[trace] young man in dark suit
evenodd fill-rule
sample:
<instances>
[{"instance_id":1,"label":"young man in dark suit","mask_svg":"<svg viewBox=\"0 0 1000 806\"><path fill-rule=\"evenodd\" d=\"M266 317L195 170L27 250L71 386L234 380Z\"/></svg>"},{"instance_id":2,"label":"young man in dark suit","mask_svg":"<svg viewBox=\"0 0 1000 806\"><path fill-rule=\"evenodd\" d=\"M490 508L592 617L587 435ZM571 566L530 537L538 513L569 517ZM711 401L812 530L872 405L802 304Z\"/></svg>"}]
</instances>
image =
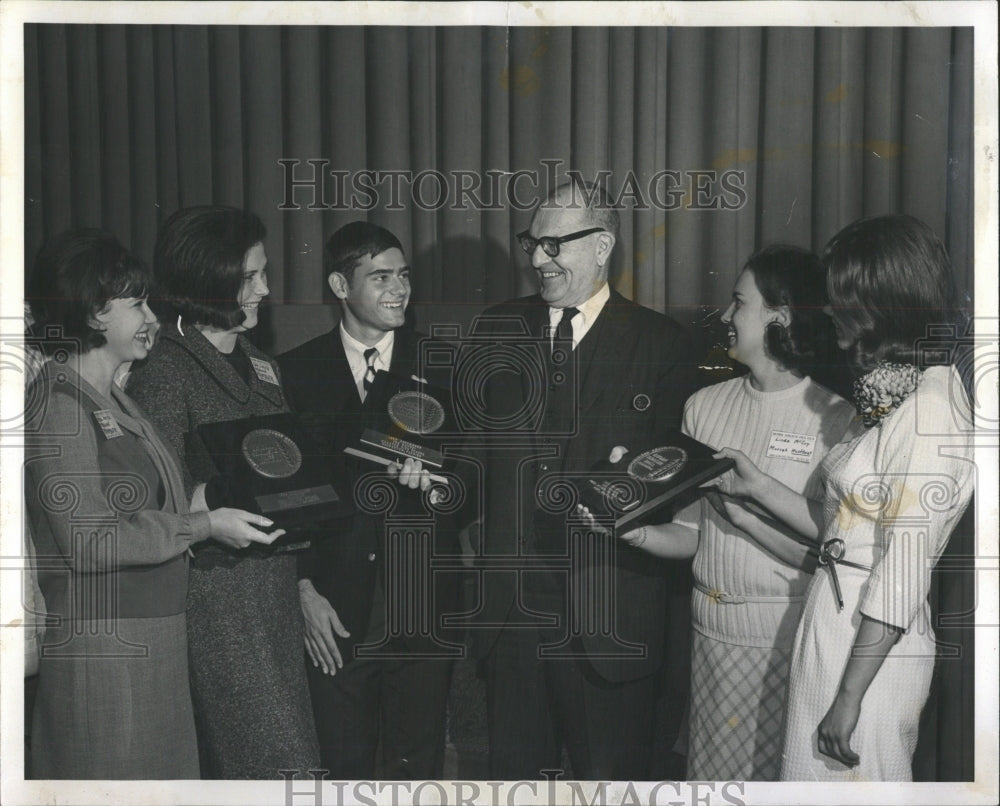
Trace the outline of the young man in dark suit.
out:
<instances>
[{"instance_id":1,"label":"young man in dark suit","mask_svg":"<svg viewBox=\"0 0 1000 806\"><path fill-rule=\"evenodd\" d=\"M442 775L445 734L445 709L451 668L450 653L441 649L436 634L396 634L389 611L400 592L385 580L396 580L399 569L386 569L386 519L358 508L348 529L319 541L300 560L300 599L306 626L307 668L322 761L332 779L373 779L377 773L387 779L437 779ZM348 494L360 478L380 466L344 457L343 450L375 413L366 393L379 369L409 377L418 371L419 334L403 325L410 294L410 269L398 239L383 227L356 221L334 232L324 249L324 275L342 310L339 326L278 358L287 396L313 435L339 468ZM438 588L434 604L446 610L455 592L446 585ZM434 534L439 546L451 536ZM380 763L376 759L376 746L383 748ZM379 646L379 654L372 656L371 646Z\"/></svg>"},{"instance_id":2,"label":"young man in dark suit","mask_svg":"<svg viewBox=\"0 0 1000 806\"><path fill-rule=\"evenodd\" d=\"M493 334L500 352L512 331L521 345L528 333L545 359L543 384L530 373L491 372L481 396L496 421L510 421L516 412L540 412L530 432L509 435L509 450L491 449L484 453L485 500L482 539L482 606L476 634L487 682L491 778L534 779L560 767L560 746L567 747L575 778L619 780L647 778L653 723L655 680L664 660L668 589L664 566L621 541L589 543L572 534L571 513L559 511L559 481L587 472L618 445L639 449L665 430L680 427L683 403L693 387L692 349L685 330L671 319L627 300L607 285L611 255L619 237L619 216L600 187L564 184L536 209L530 228L517 236L539 280L540 293L494 306L477 322L477 336ZM519 571L489 567L496 555L517 559Z\"/></svg>"}]
</instances>

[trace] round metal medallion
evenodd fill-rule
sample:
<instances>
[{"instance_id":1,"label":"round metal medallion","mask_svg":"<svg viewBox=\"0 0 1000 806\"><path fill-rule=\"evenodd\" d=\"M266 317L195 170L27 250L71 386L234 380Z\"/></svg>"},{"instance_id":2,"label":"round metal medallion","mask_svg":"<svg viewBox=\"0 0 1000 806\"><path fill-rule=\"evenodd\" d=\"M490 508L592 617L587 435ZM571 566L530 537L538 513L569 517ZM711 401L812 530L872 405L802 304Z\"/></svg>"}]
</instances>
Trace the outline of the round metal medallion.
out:
<instances>
[{"instance_id":1,"label":"round metal medallion","mask_svg":"<svg viewBox=\"0 0 1000 806\"><path fill-rule=\"evenodd\" d=\"M633 478L643 482L661 482L670 479L683 469L687 462L687 453L681 448L674 446L663 446L644 452L631 461L627 469L628 474Z\"/></svg>"},{"instance_id":2,"label":"round metal medallion","mask_svg":"<svg viewBox=\"0 0 1000 806\"><path fill-rule=\"evenodd\" d=\"M241 445L243 456L254 471L267 478L286 478L297 472L302 464L301 451L292 439L280 432L272 429L257 429L246 434Z\"/></svg>"},{"instance_id":3,"label":"round metal medallion","mask_svg":"<svg viewBox=\"0 0 1000 806\"><path fill-rule=\"evenodd\" d=\"M403 391L394 395L388 402L388 412L393 422L399 427L409 432L420 434L426 434L434 432L442 426L445 418L444 409L440 402L428 394L417 391Z\"/></svg>"}]
</instances>

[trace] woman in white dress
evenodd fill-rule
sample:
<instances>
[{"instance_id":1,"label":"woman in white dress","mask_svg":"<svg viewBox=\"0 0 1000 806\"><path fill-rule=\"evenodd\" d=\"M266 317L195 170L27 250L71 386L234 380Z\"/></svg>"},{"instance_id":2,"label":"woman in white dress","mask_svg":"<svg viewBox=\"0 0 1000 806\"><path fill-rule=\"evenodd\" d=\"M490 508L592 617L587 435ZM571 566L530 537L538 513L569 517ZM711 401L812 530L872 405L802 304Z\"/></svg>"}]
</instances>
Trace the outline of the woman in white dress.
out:
<instances>
[{"instance_id":1,"label":"woman in white dress","mask_svg":"<svg viewBox=\"0 0 1000 806\"><path fill-rule=\"evenodd\" d=\"M947 341L928 344L928 336L957 321L955 284L946 252L930 228L909 216L894 215L856 221L834 237L823 252L831 309L838 340L862 375L855 384L855 403L867 429L860 436L833 449L822 464L826 483L825 500L818 505L756 467L744 453L729 448L719 452L738 461L732 492L753 499L797 531L821 539L820 567L810 586L793 651L781 776L783 780L909 781L920 713L928 696L936 652L928 601L931 571L972 494L974 474L971 444L972 420L968 398L956 368L946 363L954 353Z\"/></svg>"}]
</instances>

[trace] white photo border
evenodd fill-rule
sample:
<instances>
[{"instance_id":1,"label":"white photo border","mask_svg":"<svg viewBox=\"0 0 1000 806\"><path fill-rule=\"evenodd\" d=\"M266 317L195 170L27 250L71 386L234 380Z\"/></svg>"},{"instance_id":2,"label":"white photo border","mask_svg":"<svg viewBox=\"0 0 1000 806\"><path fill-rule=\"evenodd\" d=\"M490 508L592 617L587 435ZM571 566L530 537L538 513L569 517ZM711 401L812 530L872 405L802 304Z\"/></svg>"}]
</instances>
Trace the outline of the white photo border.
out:
<instances>
[{"instance_id":1,"label":"white photo border","mask_svg":"<svg viewBox=\"0 0 1000 806\"><path fill-rule=\"evenodd\" d=\"M0 324L23 319L24 213L24 80L23 23L115 23L227 25L431 25L508 26L591 25L620 26L974 26L974 79L975 321L998 323L998 217L997 6L992 2L661 2L470 2L448 3L372 2L34 2L6 0L0 4L0 146ZM0 801L6 804L177 803L232 804L409 803L416 799L424 803L461 802L475 790L448 782L417 789L370 782L341 786L327 781L316 798L309 782L228 782L25 781L23 777L23 700L18 678L23 678L23 639L20 582L21 450L15 445L0 449L0 538L0 625L0 694L2 779ZM648 803L651 790L658 785L655 803L834 804L869 803L944 804L986 804L998 802L998 556L997 533L998 447L996 437L976 444L979 482L976 524L980 556L976 558L978 586L975 693L975 781L963 783L857 784L747 783L724 792L722 785L615 782L605 788L602 803ZM582 802L567 783L476 782L482 797L473 802L540 804ZM17 375L5 372L0 378L0 424L24 402ZM997 387L982 383L980 409L996 422ZM996 381L996 345L990 345L989 365L976 365L981 376ZM580 790L589 798L596 789L585 781Z\"/></svg>"}]
</instances>

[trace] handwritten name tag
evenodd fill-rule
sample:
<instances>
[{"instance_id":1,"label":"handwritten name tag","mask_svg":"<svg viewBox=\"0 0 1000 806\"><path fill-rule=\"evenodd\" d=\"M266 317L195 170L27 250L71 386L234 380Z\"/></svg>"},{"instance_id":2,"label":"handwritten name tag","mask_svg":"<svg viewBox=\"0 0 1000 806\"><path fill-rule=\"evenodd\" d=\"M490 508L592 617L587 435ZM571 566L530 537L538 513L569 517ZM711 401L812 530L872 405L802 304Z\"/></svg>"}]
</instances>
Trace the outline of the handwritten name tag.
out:
<instances>
[{"instance_id":1,"label":"handwritten name tag","mask_svg":"<svg viewBox=\"0 0 1000 806\"><path fill-rule=\"evenodd\" d=\"M275 385L279 384L277 377L272 366L269 362L254 357L250 357L250 361L257 376L261 381Z\"/></svg>"},{"instance_id":2,"label":"handwritten name tag","mask_svg":"<svg viewBox=\"0 0 1000 806\"><path fill-rule=\"evenodd\" d=\"M123 433L114 416L110 410L97 410L93 412L95 420L102 431L106 439L111 439L121 437Z\"/></svg>"},{"instance_id":3,"label":"handwritten name tag","mask_svg":"<svg viewBox=\"0 0 1000 806\"><path fill-rule=\"evenodd\" d=\"M771 458L787 459L804 463L809 463L814 455L816 440L815 436L797 434L783 431L771 430L766 457Z\"/></svg>"}]
</instances>

